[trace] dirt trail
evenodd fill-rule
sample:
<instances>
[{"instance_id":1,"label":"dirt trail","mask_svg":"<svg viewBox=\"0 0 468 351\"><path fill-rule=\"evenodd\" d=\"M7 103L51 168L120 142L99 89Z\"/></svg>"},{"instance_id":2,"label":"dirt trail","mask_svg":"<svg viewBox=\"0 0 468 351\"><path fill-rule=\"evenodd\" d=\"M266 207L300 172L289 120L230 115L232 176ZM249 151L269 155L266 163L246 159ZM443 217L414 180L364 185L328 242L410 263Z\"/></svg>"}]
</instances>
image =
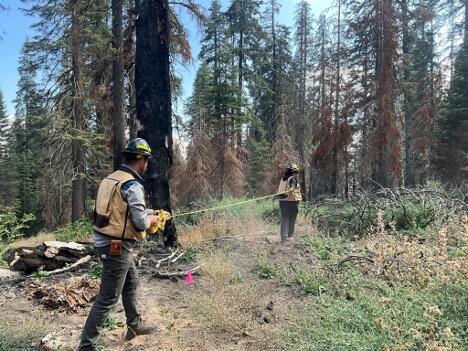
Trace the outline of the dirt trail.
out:
<instances>
[{"instance_id":1,"label":"dirt trail","mask_svg":"<svg viewBox=\"0 0 468 351\"><path fill-rule=\"evenodd\" d=\"M120 300L112 315L119 324L111 330L103 331L102 340L103 350L113 351L148 350L170 350L231 351L278 350L277 346L269 346L265 339L271 329L283 328L288 322L288 309L290 308L291 292L273 281L261 280L253 275L247 278L251 280L252 286L262 285L264 293L258 306L259 312L254 312L252 317L260 320L253 333L259 332L259 336L246 333L242 335L217 333L193 318L191 299L195 290L205 288L205 277L195 277L195 285L187 286L183 279L177 282L149 277L142 269L140 273L139 305L145 319L157 325L160 331L148 336L141 336L129 342L124 339L125 331L125 316ZM78 314L70 314L46 308L25 292L28 282L18 285L0 284L0 315L12 323L38 323L54 333L49 336L53 341L54 349L63 351L76 350L79 336L89 308ZM221 241L218 245L235 246L238 262L246 259L254 251L258 249L271 253L279 259L300 254L301 248L300 242L294 239L284 246L278 244L278 236L273 232L263 232ZM275 302L275 310L270 319L263 316L263 308L270 300ZM263 323L262 318L268 322ZM82 272L83 276L88 272Z\"/></svg>"}]
</instances>

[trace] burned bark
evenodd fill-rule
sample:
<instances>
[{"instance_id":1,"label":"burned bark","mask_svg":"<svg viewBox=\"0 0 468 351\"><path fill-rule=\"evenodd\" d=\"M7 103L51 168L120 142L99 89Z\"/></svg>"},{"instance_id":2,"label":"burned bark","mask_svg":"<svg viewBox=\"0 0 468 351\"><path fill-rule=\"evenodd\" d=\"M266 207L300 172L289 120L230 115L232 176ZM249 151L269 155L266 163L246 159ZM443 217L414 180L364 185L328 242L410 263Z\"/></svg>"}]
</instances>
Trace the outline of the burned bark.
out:
<instances>
[{"instance_id":1,"label":"burned bark","mask_svg":"<svg viewBox=\"0 0 468 351\"><path fill-rule=\"evenodd\" d=\"M168 0L136 0L136 50L135 73L136 97L137 117L142 127L137 135L148 141L153 151L154 158L150 160L146 176L146 187L150 204L155 209L163 209L171 213L170 192L168 175L172 164L173 154L172 123L171 94L169 56L170 34L170 28L168 16L169 10ZM164 232L164 242L167 247L176 243L176 229L174 223L170 220Z\"/></svg>"}]
</instances>

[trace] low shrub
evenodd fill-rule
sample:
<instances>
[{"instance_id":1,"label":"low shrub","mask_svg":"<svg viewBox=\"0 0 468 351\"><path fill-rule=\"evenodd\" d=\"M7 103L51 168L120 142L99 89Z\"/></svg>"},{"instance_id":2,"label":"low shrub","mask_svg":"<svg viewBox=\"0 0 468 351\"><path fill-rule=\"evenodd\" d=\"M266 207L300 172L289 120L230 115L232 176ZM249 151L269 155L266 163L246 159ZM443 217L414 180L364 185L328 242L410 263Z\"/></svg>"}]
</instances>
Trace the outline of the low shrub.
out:
<instances>
[{"instance_id":1,"label":"low shrub","mask_svg":"<svg viewBox=\"0 0 468 351\"><path fill-rule=\"evenodd\" d=\"M0 323L0 351L20 351L37 350L40 339L46 335L46 331L43 327L38 325L38 324L23 320L21 324L18 323L1 320Z\"/></svg>"},{"instance_id":2,"label":"low shrub","mask_svg":"<svg viewBox=\"0 0 468 351\"><path fill-rule=\"evenodd\" d=\"M30 225L36 218L33 214L26 214L19 218L12 210L0 208L0 240L7 243L11 243L20 237L24 236Z\"/></svg>"},{"instance_id":3,"label":"low shrub","mask_svg":"<svg viewBox=\"0 0 468 351\"><path fill-rule=\"evenodd\" d=\"M383 189L374 193L358 192L347 200L332 198L326 198L318 202L306 202L301 207L301 212L320 229L332 234L356 236L363 236L369 233L369 228L375 223L378 211L382 210L384 223L387 228L393 227L398 233L413 235L426 235L431 231L425 230L432 226L439 227L444 224L455 215L466 213L468 209L462 194L456 191L442 191L432 183L426 187L419 189Z\"/></svg>"},{"instance_id":4,"label":"low shrub","mask_svg":"<svg viewBox=\"0 0 468 351\"><path fill-rule=\"evenodd\" d=\"M310 296L305 310L297 318L297 322L289 329L287 337L287 350L335 350L340 351L371 350L461 350L467 343L468 322L465 317L468 312L466 297L467 290L459 286L442 285L426 290L415 290L402 287L390 288L378 282L353 271L337 281L335 286L340 286L340 290L327 292L319 297Z\"/></svg>"},{"instance_id":5,"label":"low shrub","mask_svg":"<svg viewBox=\"0 0 468 351\"><path fill-rule=\"evenodd\" d=\"M256 258L255 263L253 268L253 272L259 277L263 279L270 279L276 276L277 272L277 270L273 263L269 261L266 255L258 255Z\"/></svg>"},{"instance_id":6,"label":"low shrub","mask_svg":"<svg viewBox=\"0 0 468 351\"><path fill-rule=\"evenodd\" d=\"M76 242L86 242L91 240L91 236L93 231L93 227L91 222L87 220L81 220L74 223L68 225L57 230L53 233L55 238L60 241L67 242L75 241Z\"/></svg>"}]
</instances>

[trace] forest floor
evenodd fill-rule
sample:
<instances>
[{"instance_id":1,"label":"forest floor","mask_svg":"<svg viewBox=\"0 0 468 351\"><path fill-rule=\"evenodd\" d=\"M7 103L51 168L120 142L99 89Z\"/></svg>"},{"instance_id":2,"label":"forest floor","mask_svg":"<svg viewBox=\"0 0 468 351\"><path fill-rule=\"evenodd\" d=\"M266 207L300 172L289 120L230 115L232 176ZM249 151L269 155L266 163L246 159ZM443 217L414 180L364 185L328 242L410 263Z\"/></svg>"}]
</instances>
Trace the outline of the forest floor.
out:
<instances>
[{"instance_id":1,"label":"forest floor","mask_svg":"<svg viewBox=\"0 0 468 351\"><path fill-rule=\"evenodd\" d=\"M467 350L467 320L466 242L456 244L463 254L457 253L440 275L438 271L424 271L435 259L417 265L406 271L387 271L387 278L377 271L386 265L384 258L393 257L395 267L400 264L393 249L404 247L410 253L401 267L411 261L413 252L422 252L428 257L423 248L428 248L434 243L399 244L388 237L357 239L325 236L304 218L299 218L294 238L285 243L279 243L278 226L255 214L242 213L215 217L207 216L196 224L179 229L181 242L187 253L186 257L167 269L184 269L202 265L192 284L187 285L184 279L174 280L157 278L153 276L156 260L152 255L152 242L145 243L135 253L139 262L140 283L138 303L144 319L156 325L159 330L152 335L140 336L129 342L125 340L125 316L120 300L108 321L99 341L99 350L199 350L203 351L236 350L432 350ZM98 282L98 263L79 271L58 276L29 278L18 283L0 283L0 351L37 349L40 340L47 336L47 350L76 350L91 302L73 312L55 306L43 306L33 294L38 285L57 286L70 279L81 278ZM363 258L370 251L378 252L379 248L387 252L369 261ZM407 257L400 253L403 261Z\"/></svg>"}]
</instances>

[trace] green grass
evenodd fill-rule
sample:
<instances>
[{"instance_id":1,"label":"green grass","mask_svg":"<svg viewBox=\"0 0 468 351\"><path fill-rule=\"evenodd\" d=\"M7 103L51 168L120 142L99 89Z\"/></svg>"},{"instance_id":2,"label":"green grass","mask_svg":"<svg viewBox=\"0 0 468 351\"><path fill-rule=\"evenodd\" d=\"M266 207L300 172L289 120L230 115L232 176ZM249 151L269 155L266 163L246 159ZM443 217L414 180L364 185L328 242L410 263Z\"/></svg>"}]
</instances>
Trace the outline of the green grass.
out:
<instances>
[{"instance_id":1,"label":"green grass","mask_svg":"<svg viewBox=\"0 0 468 351\"><path fill-rule=\"evenodd\" d=\"M253 272L259 277L263 279L269 279L274 278L277 274L277 270L273 263L264 255L258 255L256 258L255 263L253 268Z\"/></svg>"},{"instance_id":2,"label":"green grass","mask_svg":"<svg viewBox=\"0 0 468 351\"><path fill-rule=\"evenodd\" d=\"M294 278L295 282L299 284L302 289L304 293L308 294L321 295L325 288L327 281L320 271L313 269L298 268L300 269L295 269Z\"/></svg>"},{"instance_id":3,"label":"green grass","mask_svg":"<svg viewBox=\"0 0 468 351\"><path fill-rule=\"evenodd\" d=\"M371 279L356 271L348 271L345 275L333 276L324 293L319 296L309 295L306 309L296 316L296 321L287 334L287 350L323 351L328 350L344 351L361 350L403 350L417 350L426 349L430 340L439 347L446 347L450 350L463 350L463 345L468 345L468 322L466 318L468 314L467 300L468 292L466 287L450 285L438 285L425 290L417 290L404 287L391 288L383 282Z\"/></svg>"},{"instance_id":4,"label":"green grass","mask_svg":"<svg viewBox=\"0 0 468 351\"><path fill-rule=\"evenodd\" d=\"M185 253L180 259L181 261L186 262L192 262L196 259L200 252L200 249L196 246L193 245L189 247L185 249L184 248Z\"/></svg>"},{"instance_id":5,"label":"green grass","mask_svg":"<svg viewBox=\"0 0 468 351\"><path fill-rule=\"evenodd\" d=\"M39 326L28 323L24 323L13 325L13 323L8 323L4 321L0 321L0 351L19 351L36 350L41 338L45 336L47 332Z\"/></svg>"},{"instance_id":6,"label":"green grass","mask_svg":"<svg viewBox=\"0 0 468 351\"><path fill-rule=\"evenodd\" d=\"M318 257L322 260L330 260L335 259L339 256L342 255L345 250L345 245L348 240L341 236L332 237L328 236L305 235L301 238L312 253Z\"/></svg>"},{"instance_id":7,"label":"green grass","mask_svg":"<svg viewBox=\"0 0 468 351\"><path fill-rule=\"evenodd\" d=\"M103 329L108 330L106 331L111 331L117 328L118 327L122 327L123 325L124 324L115 317L111 315L109 315L104 324Z\"/></svg>"},{"instance_id":8,"label":"green grass","mask_svg":"<svg viewBox=\"0 0 468 351\"><path fill-rule=\"evenodd\" d=\"M54 236L57 240L67 242L73 241L78 242L85 242L91 240L91 236L93 229L92 223L84 219L79 221L68 225L55 231Z\"/></svg>"}]
</instances>

